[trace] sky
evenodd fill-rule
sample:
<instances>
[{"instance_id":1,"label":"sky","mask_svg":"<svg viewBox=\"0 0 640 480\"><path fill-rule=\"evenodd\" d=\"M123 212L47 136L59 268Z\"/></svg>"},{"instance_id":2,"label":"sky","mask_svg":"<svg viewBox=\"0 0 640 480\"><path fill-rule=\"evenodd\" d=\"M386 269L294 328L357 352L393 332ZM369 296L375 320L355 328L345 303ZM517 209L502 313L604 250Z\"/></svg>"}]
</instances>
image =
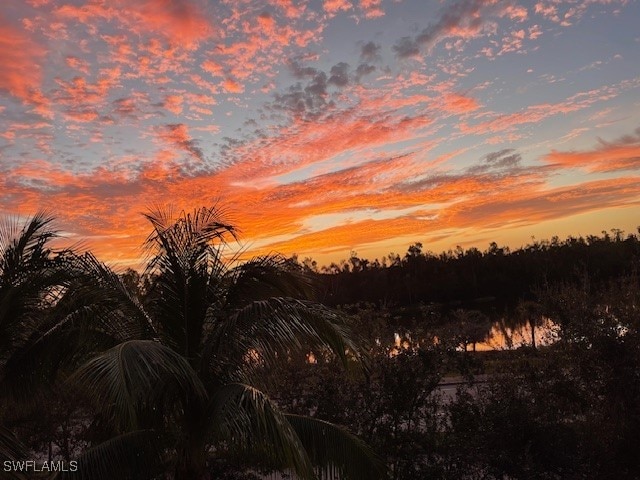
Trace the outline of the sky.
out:
<instances>
[{"instance_id":1,"label":"sky","mask_svg":"<svg viewBox=\"0 0 640 480\"><path fill-rule=\"evenodd\" d=\"M150 226L142 214L154 208L192 209L217 204L224 209L226 220L237 226L246 256L277 252L315 258L321 265L347 257L353 252L370 259L394 252L403 254L411 243L418 242L435 253L457 246L486 248L491 240L513 248L554 235L588 235L615 228L635 233L640 221L640 2L634 0L443 0L2 0L0 12L0 215L22 218L44 209L54 214L67 241L81 241L101 259L115 265L137 265Z\"/></svg>"}]
</instances>

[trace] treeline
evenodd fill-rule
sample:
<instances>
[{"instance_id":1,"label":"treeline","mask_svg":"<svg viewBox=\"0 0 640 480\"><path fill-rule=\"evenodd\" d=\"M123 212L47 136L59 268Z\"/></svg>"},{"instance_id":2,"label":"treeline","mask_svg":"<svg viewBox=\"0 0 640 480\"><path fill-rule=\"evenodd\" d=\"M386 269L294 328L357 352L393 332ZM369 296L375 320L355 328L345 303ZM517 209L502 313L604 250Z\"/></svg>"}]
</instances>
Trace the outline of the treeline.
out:
<instances>
[{"instance_id":1,"label":"treeline","mask_svg":"<svg viewBox=\"0 0 640 480\"><path fill-rule=\"evenodd\" d=\"M388 466L388 478L395 480L440 479L486 480L511 479L639 479L640 461L637 450L640 433L640 276L632 275L601 282L589 281L579 285L555 284L539 294L539 306L557 326L556 341L547 347L473 353L458 351L459 340L440 337L441 342L420 341L420 332L412 332L412 341L400 347L378 340L389 336L389 318L379 308L363 305L350 308L354 328L368 348L370 370L365 374L335 375L342 368L336 360L315 349L313 363L300 356L266 376L272 382L270 393L287 411L297 414L308 414L344 425L372 445Z\"/></svg>"},{"instance_id":2,"label":"treeline","mask_svg":"<svg viewBox=\"0 0 640 480\"><path fill-rule=\"evenodd\" d=\"M449 308L467 308L500 313L513 307L520 302L535 299L537 291L560 282L576 283L588 279L595 282L605 281L637 270L640 263L640 234L631 234L615 229L610 232L603 231L601 236L594 235L537 241L512 251L493 242L484 252L474 247L465 250L461 247L438 254L423 250L421 242L411 244L404 255L390 254L385 259L370 261L360 257L354 252L349 259L320 268L312 259L307 258L301 261L294 256L291 261L299 268L317 277L322 303L332 306L369 302L381 307L410 307L419 304L437 303Z\"/></svg>"},{"instance_id":3,"label":"treeline","mask_svg":"<svg viewBox=\"0 0 640 480\"><path fill-rule=\"evenodd\" d=\"M636 443L640 435L640 282L640 236L616 230L595 236L539 241L512 252L493 243L485 251L461 248L438 255L424 251L421 243L412 244L404 256L390 255L383 261L369 262L352 254L350 259L319 270L310 259L292 261L299 269L314 274L322 287L323 300L351 314L353 330L368 347L370 368L366 376L350 375L345 379L335 375L340 365L315 350L313 363L300 358L273 373L277 381L270 392L289 412L314 415L346 426L374 447L385 460L392 480L435 479L540 479L639 478L640 466ZM512 316L531 331L532 345L522 348L488 352L469 352L466 346L484 338L493 320ZM555 324L553 343L536 349L534 332L545 317ZM380 341L400 331L400 343ZM462 377L466 380L455 387L451 386Z\"/></svg>"}]
</instances>

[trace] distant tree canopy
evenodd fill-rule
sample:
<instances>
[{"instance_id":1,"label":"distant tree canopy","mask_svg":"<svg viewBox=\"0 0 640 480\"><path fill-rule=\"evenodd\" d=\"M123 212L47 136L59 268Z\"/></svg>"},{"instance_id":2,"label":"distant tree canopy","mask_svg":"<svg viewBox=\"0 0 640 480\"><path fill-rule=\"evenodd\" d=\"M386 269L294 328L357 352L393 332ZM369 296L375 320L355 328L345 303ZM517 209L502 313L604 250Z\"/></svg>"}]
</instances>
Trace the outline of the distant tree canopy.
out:
<instances>
[{"instance_id":1,"label":"distant tree canopy","mask_svg":"<svg viewBox=\"0 0 640 480\"><path fill-rule=\"evenodd\" d=\"M442 303L447 309L466 308L481 310L486 313L514 309L519 302L534 299L539 289L560 282L574 282L586 278L598 282L637 270L640 265L640 234L624 234L622 230L615 229L610 232L603 231L601 236L594 235L537 241L513 251L494 242L483 252L474 247L465 250L461 247L438 254L423 250L423 245L417 242L409 246L405 256L392 253L381 260L370 261L358 257L356 252L352 252L349 259L318 269L316 262L308 257L300 263L295 255L291 260L298 267L316 275L322 287L321 301L329 305L344 305L364 301L374 303L379 306L408 307L424 303Z\"/></svg>"},{"instance_id":2,"label":"distant tree canopy","mask_svg":"<svg viewBox=\"0 0 640 480\"><path fill-rule=\"evenodd\" d=\"M453 309L448 316L452 343L428 341L419 328L411 330L411 342L401 346L378 340L390 337L396 326L389 328L395 312L363 303L344 308L352 316L352 325L369 347L370 369L366 377L356 375L336 376L336 359L314 355L318 362L293 361L274 370L270 387L279 404L296 414L313 414L347 426L368 442L386 460L389 480L480 480L637 479L640 465L637 449L640 430L640 277L637 273L601 281L556 284L541 292L537 302L521 301L517 312L526 318L536 318L543 310L558 326L554 343L537 349L523 348L482 352L461 351L456 347L473 343L475 330L487 319L475 310Z\"/></svg>"}]
</instances>

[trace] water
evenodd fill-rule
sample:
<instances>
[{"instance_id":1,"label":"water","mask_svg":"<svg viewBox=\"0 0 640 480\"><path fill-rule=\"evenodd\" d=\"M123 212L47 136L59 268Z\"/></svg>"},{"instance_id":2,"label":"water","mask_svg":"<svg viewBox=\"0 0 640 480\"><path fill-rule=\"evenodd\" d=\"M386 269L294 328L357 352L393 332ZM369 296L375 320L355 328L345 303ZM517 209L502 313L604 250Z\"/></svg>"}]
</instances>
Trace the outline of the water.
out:
<instances>
[{"instance_id":1,"label":"water","mask_svg":"<svg viewBox=\"0 0 640 480\"><path fill-rule=\"evenodd\" d=\"M514 328L506 326L503 322L497 322L492 325L490 332L487 336L484 341L476 344L476 350L480 351L495 350L508 350L518 348L524 346L533 346L531 327L527 324L518 326ZM535 327L535 340L536 346L544 346L552 344L557 341L560 327L548 318L544 318L542 322Z\"/></svg>"},{"instance_id":2,"label":"water","mask_svg":"<svg viewBox=\"0 0 640 480\"><path fill-rule=\"evenodd\" d=\"M525 346L533 346L531 326L528 324L513 326L508 326L508 323L503 320L493 323L488 333L482 341L467 344L467 350L483 351L502 350L510 350L519 348ZM536 347L551 345L557 341L559 333L559 326L548 318L544 318L539 324L535 326L535 343ZM401 351L414 347L419 347L419 342L412 340L410 331L403 334L395 332L391 355L394 355ZM434 344L439 342L438 337L434 337ZM463 351L465 347L461 344L458 350Z\"/></svg>"}]
</instances>

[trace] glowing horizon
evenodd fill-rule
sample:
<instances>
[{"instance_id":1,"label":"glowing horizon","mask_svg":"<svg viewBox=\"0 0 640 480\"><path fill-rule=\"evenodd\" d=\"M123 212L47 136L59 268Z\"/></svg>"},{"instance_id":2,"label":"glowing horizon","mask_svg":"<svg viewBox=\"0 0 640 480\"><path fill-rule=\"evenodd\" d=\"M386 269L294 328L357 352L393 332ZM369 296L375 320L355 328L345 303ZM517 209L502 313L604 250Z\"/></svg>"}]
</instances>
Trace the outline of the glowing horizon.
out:
<instances>
[{"instance_id":1,"label":"glowing horizon","mask_svg":"<svg viewBox=\"0 0 640 480\"><path fill-rule=\"evenodd\" d=\"M229 220L239 227L248 255L274 251L317 259L322 265L348 257L351 250L371 260L393 251L402 255L413 241L436 253L460 245L485 249L490 241L516 248L536 239L593 234L616 227L633 233L640 224L640 65L639 2L631 0L468 0L433 2L418 0L268 0L264 2L195 0L11 0L0 7L0 170L0 214L26 216L44 208L52 211L69 240L80 239L102 259L122 266L137 264L149 227L140 213L158 204L189 210L219 202L228 210Z\"/></svg>"}]
</instances>

